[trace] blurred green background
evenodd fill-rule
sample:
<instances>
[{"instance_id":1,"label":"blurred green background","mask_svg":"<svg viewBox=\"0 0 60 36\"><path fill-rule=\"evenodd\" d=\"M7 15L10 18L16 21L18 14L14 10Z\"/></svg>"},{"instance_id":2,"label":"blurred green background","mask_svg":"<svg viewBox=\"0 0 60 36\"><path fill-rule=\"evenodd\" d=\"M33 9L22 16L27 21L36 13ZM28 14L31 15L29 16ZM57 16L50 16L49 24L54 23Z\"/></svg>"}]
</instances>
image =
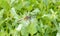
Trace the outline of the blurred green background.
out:
<instances>
[{"instance_id":1,"label":"blurred green background","mask_svg":"<svg viewBox=\"0 0 60 36\"><path fill-rule=\"evenodd\" d=\"M60 0L0 0L0 36L60 36Z\"/></svg>"}]
</instances>

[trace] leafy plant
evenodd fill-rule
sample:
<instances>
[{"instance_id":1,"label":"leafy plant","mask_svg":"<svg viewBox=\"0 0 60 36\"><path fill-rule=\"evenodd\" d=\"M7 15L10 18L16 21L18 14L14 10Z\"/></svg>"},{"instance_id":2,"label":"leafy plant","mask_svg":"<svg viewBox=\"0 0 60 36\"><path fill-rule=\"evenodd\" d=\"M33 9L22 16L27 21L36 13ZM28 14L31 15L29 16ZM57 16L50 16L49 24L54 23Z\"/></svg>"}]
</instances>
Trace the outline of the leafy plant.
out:
<instances>
[{"instance_id":1,"label":"leafy plant","mask_svg":"<svg viewBox=\"0 0 60 36\"><path fill-rule=\"evenodd\" d=\"M60 36L60 0L0 0L0 36Z\"/></svg>"}]
</instances>

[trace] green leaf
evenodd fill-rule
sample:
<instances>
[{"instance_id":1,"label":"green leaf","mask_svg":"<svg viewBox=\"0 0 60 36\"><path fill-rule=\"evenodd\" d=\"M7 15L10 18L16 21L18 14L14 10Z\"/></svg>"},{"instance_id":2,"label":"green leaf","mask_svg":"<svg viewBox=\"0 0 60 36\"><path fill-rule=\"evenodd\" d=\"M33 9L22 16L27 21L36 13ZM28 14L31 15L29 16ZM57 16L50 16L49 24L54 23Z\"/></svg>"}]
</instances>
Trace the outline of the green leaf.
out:
<instances>
[{"instance_id":1,"label":"green leaf","mask_svg":"<svg viewBox=\"0 0 60 36\"><path fill-rule=\"evenodd\" d=\"M32 35L37 32L36 25L34 24L30 24L28 27L28 32Z\"/></svg>"},{"instance_id":2,"label":"green leaf","mask_svg":"<svg viewBox=\"0 0 60 36\"><path fill-rule=\"evenodd\" d=\"M28 31L26 27L23 27L21 31L22 36L28 36Z\"/></svg>"},{"instance_id":3,"label":"green leaf","mask_svg":"<svg viewBox=\"0 0 60 36\"><path fill-rule=\"evenodd\" d=\"M0 0L0 4L2 8L3 7L5 10L9 11L10 10L10 6L6 0Z\"/></svg>"}]
</instances>

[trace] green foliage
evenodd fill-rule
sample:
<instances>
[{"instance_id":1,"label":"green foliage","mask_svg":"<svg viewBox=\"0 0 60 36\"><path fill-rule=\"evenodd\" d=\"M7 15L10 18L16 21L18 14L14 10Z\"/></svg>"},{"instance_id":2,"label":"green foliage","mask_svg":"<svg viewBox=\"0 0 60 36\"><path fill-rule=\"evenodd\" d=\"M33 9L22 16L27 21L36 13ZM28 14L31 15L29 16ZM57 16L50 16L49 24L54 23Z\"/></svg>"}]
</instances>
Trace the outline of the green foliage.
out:
<instances>
[{"instance_id":1,"label":"green foliage","mask_svg":"<svg viewBox=\"0 0 60 36\"><path fill-rule=\"evenodd\" d=\"M60 0L0 0L0 36L60 36Z\"/></svg>"}]
</instances>

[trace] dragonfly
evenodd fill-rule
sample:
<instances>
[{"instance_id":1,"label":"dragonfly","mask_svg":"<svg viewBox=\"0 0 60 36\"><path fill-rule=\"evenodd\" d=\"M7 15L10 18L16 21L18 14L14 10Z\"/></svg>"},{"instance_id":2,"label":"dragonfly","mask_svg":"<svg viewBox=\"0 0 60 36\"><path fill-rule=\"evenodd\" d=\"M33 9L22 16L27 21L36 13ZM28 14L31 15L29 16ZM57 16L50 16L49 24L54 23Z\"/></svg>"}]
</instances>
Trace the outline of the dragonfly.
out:
<instances>
[{"instance_id":1,"label":"dragonfly","mask_svg":"<svg viewBox=\"0 0 60 36\"><path fill-rule=\"evenodd\" d=\"M31 16L26 16L23 18L18 20L18 22L23 20L28 21L26 20L31 20Z\"/></svg>"}]
</instances>

